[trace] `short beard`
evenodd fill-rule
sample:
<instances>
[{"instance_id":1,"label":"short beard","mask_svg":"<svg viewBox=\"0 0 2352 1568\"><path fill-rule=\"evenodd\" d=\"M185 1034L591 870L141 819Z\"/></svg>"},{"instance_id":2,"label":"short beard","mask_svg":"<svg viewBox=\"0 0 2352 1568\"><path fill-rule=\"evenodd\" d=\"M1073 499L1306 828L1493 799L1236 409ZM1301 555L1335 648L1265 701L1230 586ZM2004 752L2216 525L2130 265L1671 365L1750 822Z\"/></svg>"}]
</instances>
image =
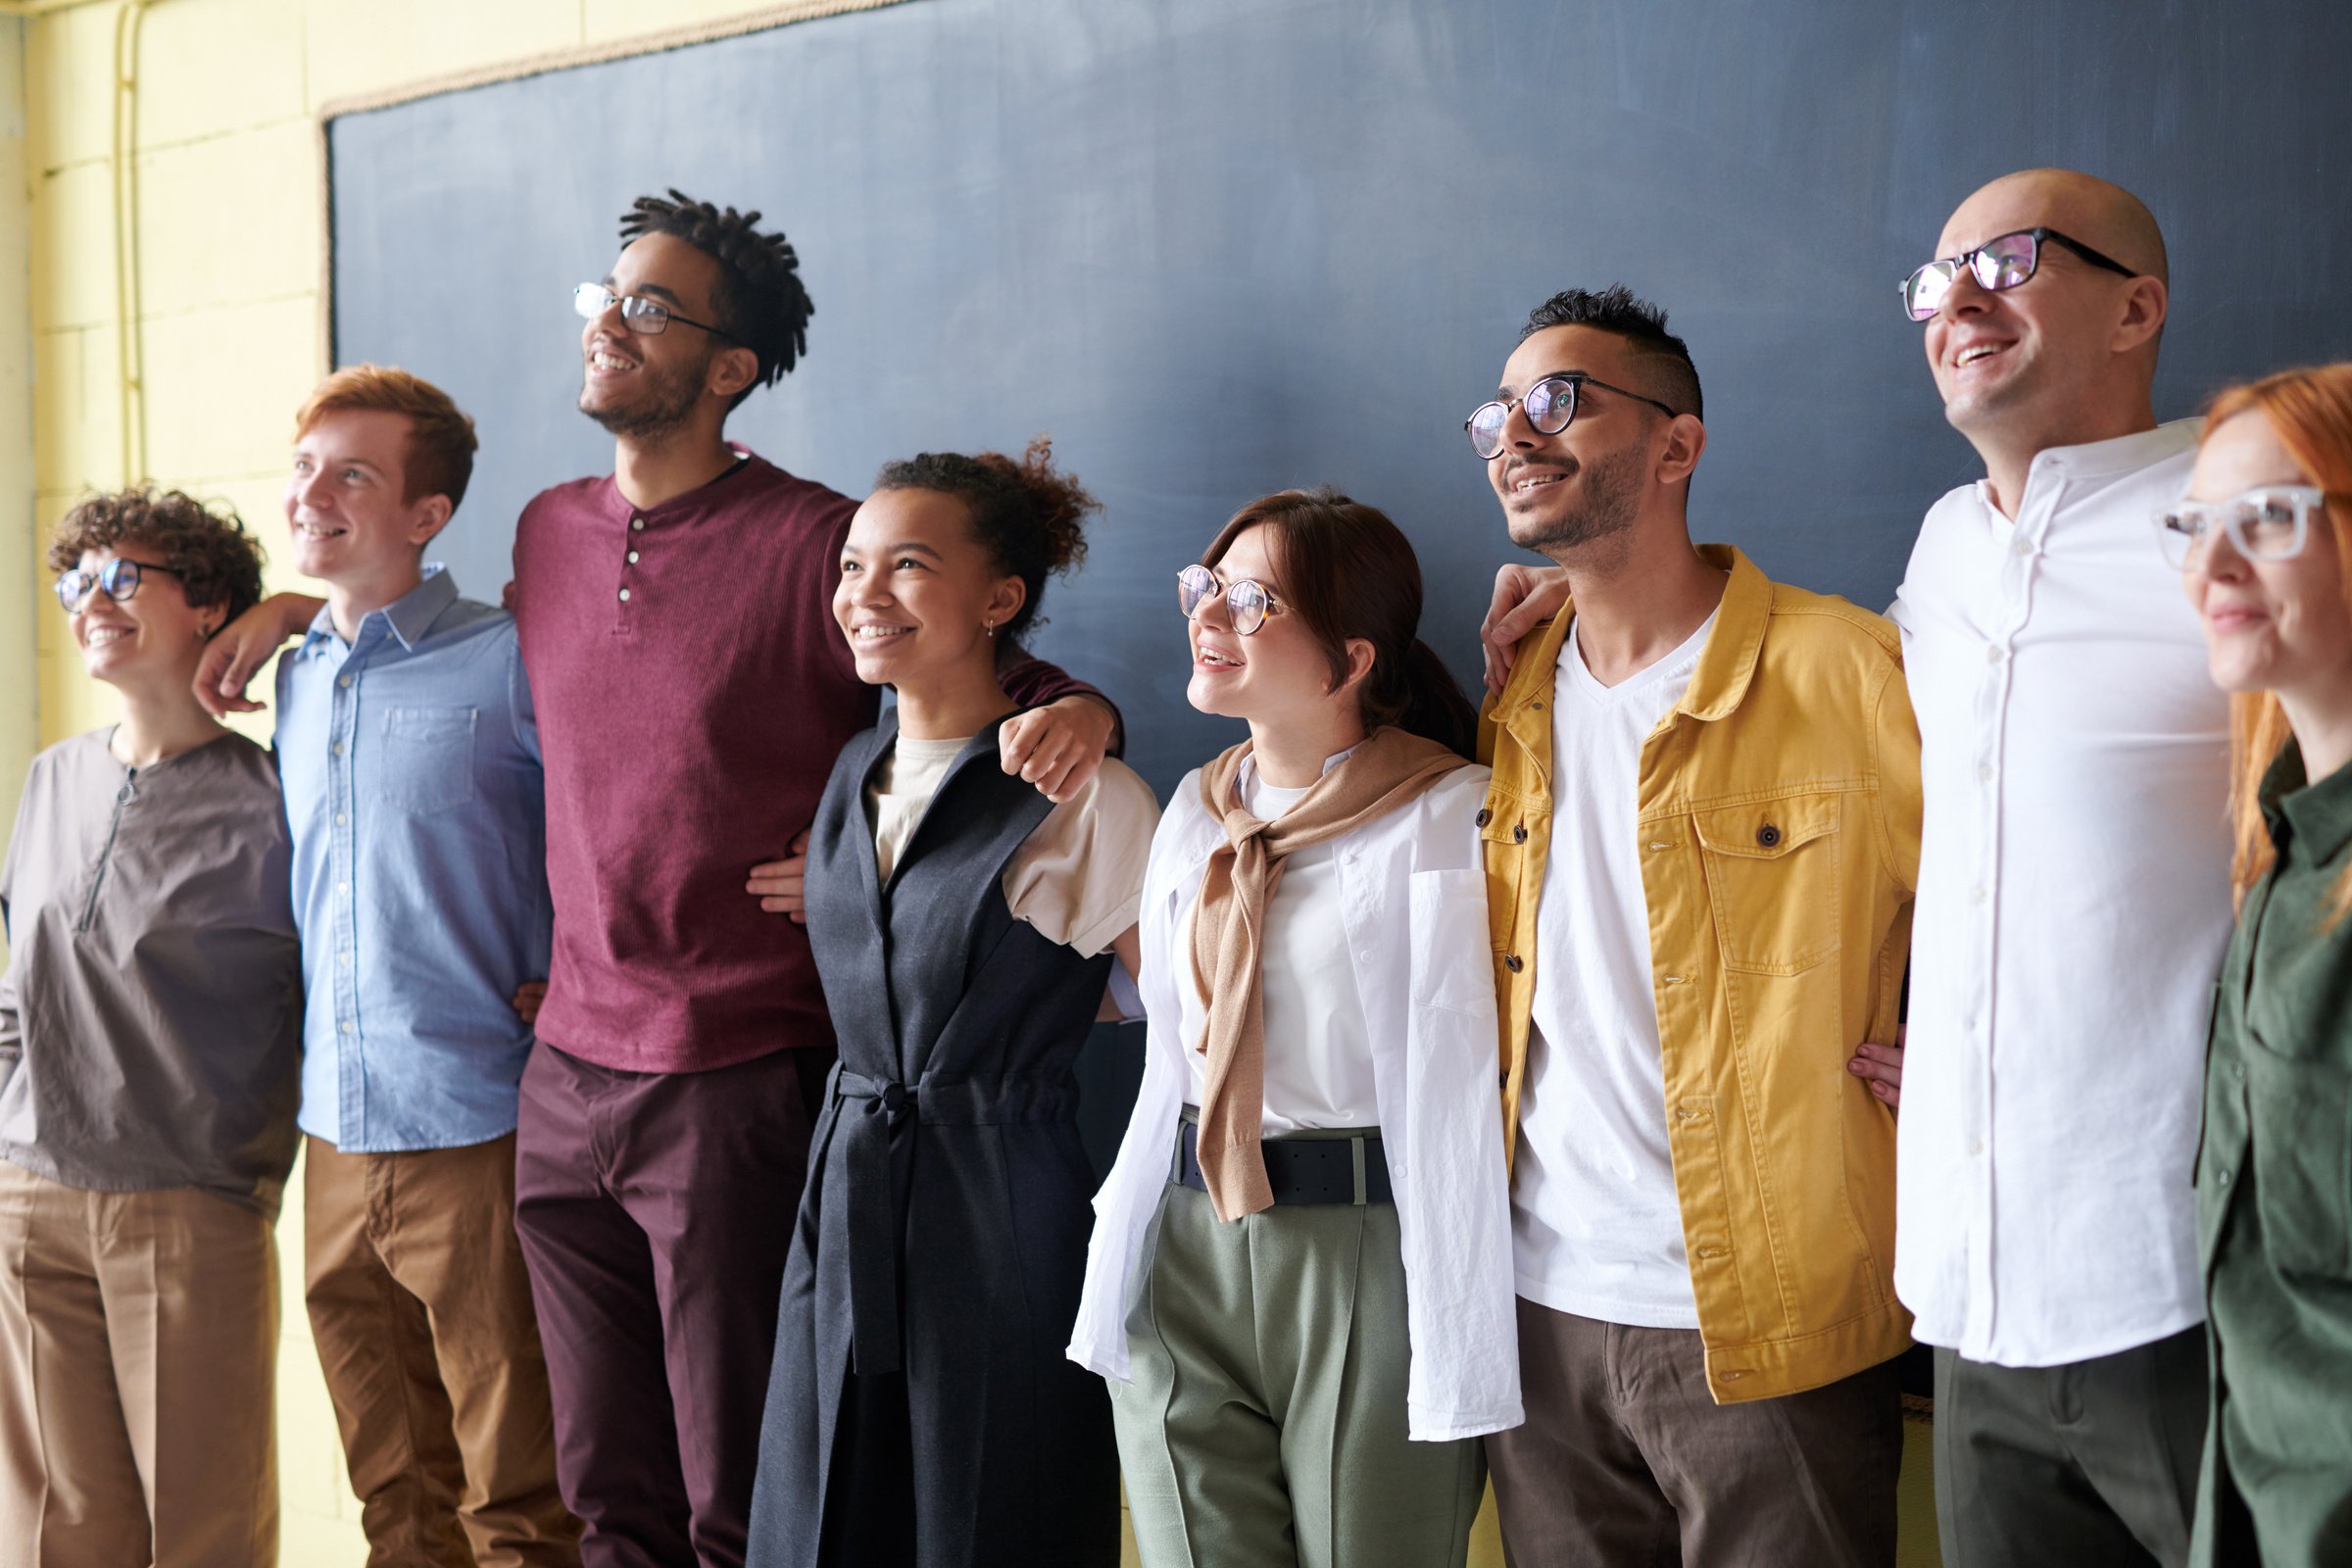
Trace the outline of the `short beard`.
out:
<instances>
[{"instance_id":1,"label":"short beard","mask_svg":"<svg viewBox=\"0 0 2352 1568\"><path fill-rule=\"evenodd\" d=\"M1551 520L1532 523L1539 531L1524 535L1516 525L1508 528L1514 544L1551 557L1555 562L1598 542L1627 533L1637 523L1640 475L1645 455L1641 445L1632 445L1581 466L1584 492L1581 505Z\"/></svg>"},{"instance_id":2,"label":"short beard","mask_svg":"<svg viewBox=\"0 0 2352 1568\"><path fill-rule=\"evenodd\" d=\"M714 347L707 347L705 353L693 364L656 377L651 374L639 400L629 407L589 408L584 387L578 409L615 437L651 445L677 432L688 422L702 396L702 390Z\"/></svg>"}]
</instances>

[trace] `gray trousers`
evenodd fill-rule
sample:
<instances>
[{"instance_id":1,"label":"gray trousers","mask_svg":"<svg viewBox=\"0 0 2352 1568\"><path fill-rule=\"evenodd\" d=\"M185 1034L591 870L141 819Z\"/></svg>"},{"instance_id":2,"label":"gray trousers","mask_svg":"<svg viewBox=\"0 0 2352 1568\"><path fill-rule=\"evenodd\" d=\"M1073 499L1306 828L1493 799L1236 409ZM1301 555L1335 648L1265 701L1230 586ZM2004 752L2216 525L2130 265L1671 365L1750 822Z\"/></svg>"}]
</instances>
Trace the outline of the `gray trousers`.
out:
<instances>
[{"instance_id":1,"label":"gray trousers","mask_svg":"<svg viewBox=\"0 0 2352 1568\"><path fill-rule=\"evenodd\" d=\"M1520 1568L1890 1568L1895 1559L1897 1484L1903 1441L1895 1365L1892 1360L1817 1389L1740 1403L1716 1404L1706 1383L1699 1331L1617 1325L1552 1310L1521 1298L1517 1309L1526 1424L1486 1438L1507 1564Z\"/></svg>"},{"instance_id":2,"label":"gray trousers","mask_svg":"<svg viewBox=\"0 0 2352 1568\"><path fill-rule=\"evenodd\" d=\"M1117 1439L1135 1537L1146 1568L1460 1568L1484 1486L1478 1440L1429 1444L1406 1440L1407 1301L1394 1203L1280 1205L1225 1225L1203 1192L1168 1184L1131 1292L1127 1322L1132 1381L1110 1383Z\"/></svg>"},{"instance_id":3,"label":"gray trousers","mask_svg":"<svg viewBox=\"0 0 2352 1568\"><path fill-rule=\"evenodd\" d=\"M2083 1568L2155 1564L2176 1568L2186 1563L2206 1417L2207 1374L2204 1331L2201 1326L2135 1348L2077 1363L2043 1368L2014 1368L1969 1361L1947 1348L1936 1349L1935 1467L1941 1550L1946 1568Z\"/></svg>"}]
</instances>

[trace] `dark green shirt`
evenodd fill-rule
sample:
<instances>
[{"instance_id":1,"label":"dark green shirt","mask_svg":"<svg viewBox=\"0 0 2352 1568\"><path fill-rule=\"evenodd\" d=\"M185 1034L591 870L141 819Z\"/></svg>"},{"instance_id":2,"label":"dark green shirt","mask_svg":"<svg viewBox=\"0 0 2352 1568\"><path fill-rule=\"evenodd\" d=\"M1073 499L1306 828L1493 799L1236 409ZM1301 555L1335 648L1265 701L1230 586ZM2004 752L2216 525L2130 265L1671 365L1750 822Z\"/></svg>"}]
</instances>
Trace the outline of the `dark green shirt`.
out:
<instances>
[{"instance_id":1,"label":"dark green shirt","mask_svg":"<svg viewBox=\"0 0 2352 1568\"><path fill-rule=\"evenodd\" d=\"M2205 1130L2197 1170L2199 1233L2215 1375L2193 1560L2208 1563L2352 1564L2352 918L2328 926L2334 890L2352 855L2352 767L2307 786L2299 748L2291 743L2264 778L2260 799L2278 855L2273 872L2247 894L2216 997L2207 1069Z\"/></svg>"}]
</instances>

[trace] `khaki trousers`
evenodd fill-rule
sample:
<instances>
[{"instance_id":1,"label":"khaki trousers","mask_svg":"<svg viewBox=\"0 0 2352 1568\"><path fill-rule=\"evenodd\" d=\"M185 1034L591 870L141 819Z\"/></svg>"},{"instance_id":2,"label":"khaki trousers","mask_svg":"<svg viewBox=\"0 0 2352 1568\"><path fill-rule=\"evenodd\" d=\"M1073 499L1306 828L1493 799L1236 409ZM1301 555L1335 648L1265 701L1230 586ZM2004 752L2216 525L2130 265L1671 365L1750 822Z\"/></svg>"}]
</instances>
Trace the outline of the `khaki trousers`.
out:
<instances>
[{"instance_id":1,"label":"khaki trousers","mask_svg":"<svg viewBox=\"0 0 2352 1568\"><path fill-rule=\"evenodd\" d=\"M1170 1182L1137 1271L1127 1321L1132 1381L1109 1384L1132 1524L1144 1568L1461 1568L1485 1485L1479 1441L1424 1443L1407 1440L1406 1286L1394 1203L1280 1205L1221 1224L1206 1194Z\"/></svg>"},{"instance_id":2,"label":"khaki trousers","mask_svg":"<svg viewBox=\"0 0 2352 1568\"><path fill-rule=\"evenodd\" d=\"M196 1189L105 1193L70 1188L0 1160L0 1568L264 1568L277 1561L278 1498L273 1421L278 1295L272 1225L262 1213Z\"/></svg>"},{"instance_id":3,"label":"khaki trousers","mask_svg":"<svg viewBox=\"0 0 2352 1568\"><path fill-rule=\"evenodd\" d=\"M481 1146L438 1151L350 1155L316 1138L306 1140L307 1307L370 1547L370 1568L530 1568L577 1565L579 1528L559 1497L547 1373L514 1219L514 1137L510 1135Z\"/></svg>"}]
</instances>

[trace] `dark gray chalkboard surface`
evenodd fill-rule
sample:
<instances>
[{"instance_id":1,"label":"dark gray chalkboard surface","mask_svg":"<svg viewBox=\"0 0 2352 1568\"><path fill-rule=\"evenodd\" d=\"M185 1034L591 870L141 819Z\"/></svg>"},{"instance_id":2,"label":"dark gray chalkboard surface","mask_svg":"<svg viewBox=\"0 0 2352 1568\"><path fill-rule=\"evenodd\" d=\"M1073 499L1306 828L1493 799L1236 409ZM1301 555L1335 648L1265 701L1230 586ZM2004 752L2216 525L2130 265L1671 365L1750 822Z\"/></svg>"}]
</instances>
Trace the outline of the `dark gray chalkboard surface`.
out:
<instances>
[{"instance_id":1,"label":"dark gray chalkboard surface","mask_svg":"<svg viewBox=\"0 0 2352 1568\"><path fill-rule=\"evenodd\" d=\"M446 386L479 421L481 466L444 552L470 593L495 597L519 506L548 483L611 468L610 439L573 410L580 375L570 286L607 270L629 198L667 186L764 212L794 239L816 307L806 363L738 413L731 433L786 467L861 494L881 462L925 448L1017 448L1041 430L1105 505L1083 574L1051 590L1037 648L1114 694L1130 716L1130 757L1161 793L1235 733L1189 711L1172 578L1239 504L1269 489L1327 481L1390 512L1416 541L1432 587L1426 636L1472 681L1477 616L1507 541L1459 421L1491 390L1527 309L1557 287L1624 282L1668 308L1705 378L1711 441L1693 492L1694 533L1740 544L1773 575L1884 606L1928 504L1980 469L1943 420L1895 279L1930 255L1948 211L1993 174L2053 162L2106 174L2142 194L2169 232L2175 285L2157 409L2177 417L2229 378L2352 353L2352 122L2341 102L2352 4L2322 0L919 0L913 3L348 114L330 123L335 355L402 365Z\"/></svg>"}]
</instances>

